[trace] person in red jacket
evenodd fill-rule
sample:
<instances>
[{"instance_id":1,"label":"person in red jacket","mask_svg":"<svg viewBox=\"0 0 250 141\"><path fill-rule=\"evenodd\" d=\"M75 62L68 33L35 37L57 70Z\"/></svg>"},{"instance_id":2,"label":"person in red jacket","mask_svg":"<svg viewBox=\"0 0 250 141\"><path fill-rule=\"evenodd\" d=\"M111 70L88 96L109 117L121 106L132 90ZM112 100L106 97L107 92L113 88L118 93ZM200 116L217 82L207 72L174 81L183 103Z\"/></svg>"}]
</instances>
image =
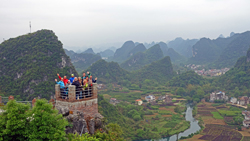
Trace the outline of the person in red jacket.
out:
<instances>
[{"instance_id":1,"label":"person in red jacket","mask_svg":"<svg viewBox=\"0 0 250 141\"><path fill-rule=\"evenodd\" d=\"M64 76L63 81L64 85L66 86L66 85L68 81L69 80L65 77L67 76ZM59 74L57 73L58 78L59 76L59 80L61 80L61 78Z\"/></svg>"}]
</instances>

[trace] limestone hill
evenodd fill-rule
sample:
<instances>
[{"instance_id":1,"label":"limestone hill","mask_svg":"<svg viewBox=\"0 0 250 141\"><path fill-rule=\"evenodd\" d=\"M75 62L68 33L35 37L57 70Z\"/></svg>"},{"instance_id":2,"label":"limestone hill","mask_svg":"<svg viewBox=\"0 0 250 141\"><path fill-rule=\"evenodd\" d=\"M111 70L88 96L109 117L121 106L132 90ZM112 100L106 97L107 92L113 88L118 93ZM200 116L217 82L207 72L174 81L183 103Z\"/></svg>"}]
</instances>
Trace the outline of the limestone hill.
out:
<instances>
[{"instance_id":1,"label":"limestone hill","mask_svg":"<svg viewBox=\"0 0 250 141\"><path fill-rule=\"evenodd\" d=\"M51 95L54 95L54 87L53 87L55 83L54 79L57 78L56 73L60 73L61 76L65 75L69 77L71 73L76 74L77 73L71 62L69 58L65 53L62 47L62 43L58 39L54 32L50 30L40 30L36 32L31 33L7 40L1 43L0 46L0 91L4 91L4 96L13 95L18 100L30 100L38 96L49 99Z\"/></svg>"},{"instance_id":2,"label":"limestone hill","mask_svg":"<svg viewBox=\"0 0 250 141\"><path fill-rule=\"evenodd\" d=\"M143 52L140 52L132 56L127 60L121 64L121 67L127 70L132 71L140 69L146 65L158 60L164 57L163 53L160 47L161 46L157 44L147 50Z\"/></svg>"},{"instance_id":3,"label":"limestone hill","mask_svg":"<svg viewBox=\"0 0 250 141\"><path fill-rule=\"evenodd\" d=\"M132 41L126 41L122 46L122 47L117 49L115 52L113 59L114 61L118 62L122 62L129 58L129 53L135 46L134 42Z\"/></svg>"},{"instance_id":4,"label":"limestone hill","mask_svg":"<svg viewBox=\"0 0 250 141\"><path fill-rule=\"evenodd\" d=\"M84 70L86 69L92 64L97 61L101 59L101 56L91 53L76 53L73 51L69 51L66 49L64 49L66 54L70 57L71 61L75 68L78 73L80 73Z\"/></svg>"}]
</instances>

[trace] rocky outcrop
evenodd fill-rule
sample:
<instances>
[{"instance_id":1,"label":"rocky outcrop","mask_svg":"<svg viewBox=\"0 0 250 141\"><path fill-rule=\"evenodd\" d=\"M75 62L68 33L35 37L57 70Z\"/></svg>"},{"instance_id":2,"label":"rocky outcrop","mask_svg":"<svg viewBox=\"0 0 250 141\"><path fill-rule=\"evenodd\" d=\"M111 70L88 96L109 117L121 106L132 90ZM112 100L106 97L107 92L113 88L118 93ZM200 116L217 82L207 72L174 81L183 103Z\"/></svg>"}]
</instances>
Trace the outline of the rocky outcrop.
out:
<instances>
[{"instance_id":1,"label":"rocky outcrop","mask_svg":"<svg viewBox=\"0 0 250 141\"><path fill-rule=\"evenodd\" d=\"M69 108L65 106L66 107L56 107L58 110L59 114L61 114L68 120L69 124L70 125L66 127L66 133L74 133L83 134L85 133L94 134L94 132L98 129L102 128L103 124L103 117L102 115L98 113L93 116L95 117L90 117L86 115L85 116L83 112L77 112L72 114L72 113L70 114Z\"/></svg>"}]
</instances>

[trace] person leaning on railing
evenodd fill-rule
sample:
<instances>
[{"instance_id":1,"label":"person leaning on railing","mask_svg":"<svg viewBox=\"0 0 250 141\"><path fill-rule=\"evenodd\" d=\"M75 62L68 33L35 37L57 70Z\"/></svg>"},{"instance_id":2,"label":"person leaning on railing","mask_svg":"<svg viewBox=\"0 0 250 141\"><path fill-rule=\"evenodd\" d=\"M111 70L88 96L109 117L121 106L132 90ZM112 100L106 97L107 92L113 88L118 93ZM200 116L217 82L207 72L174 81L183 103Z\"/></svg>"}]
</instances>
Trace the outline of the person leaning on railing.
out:
<instances>
[{"instance_id":1,"label":"person leaning on railing","mask_svg":"<svg viewBox=\"0 0 250 141\"><path fill-rule=\"evenodd\" d=\"M79 99L82 99L83 88L82 87L82 82L81 77L78 77L78 81L80 84L79 89L78 87L78 91L80 91L80 94Z\"/></svg>"},{"instance_id":2,"label":"person leaning on railing","mask_svg":"<svg viewBox=\"0 0 250 141\"><path fill-rule=\"evenodd\" d=\"M68 98L68 88L71 84L69 79L65 86L66 98Z\"/></svg>"},{"instance_id":3,"label":"person leaning on railing","mask_svg":"<svg viewBox=\"0 0 250 141\"><path fill-rule=\"evenodd\" d=\"M76 99L80 98L79 97L80 91L79 92L79 87L81 87L80 83L77 78L76 76L73 81L72 85L75 85L76 89Z\"/></svg>"},{"instance_id":4,"label":"person leaning on railing","mask_svg":"<svg viewBox=\"0 0 250 141\"><path fill-rule=\"evenodd\" d=\"M60 78L62 79L58 82L57 83L57 79L55 79L55 82L60 85L60 89L62 95L63 94L62 98L66 98L63 96L66 95L65 86L63 80L63 78Z\"/></svg>"}]
</instances>

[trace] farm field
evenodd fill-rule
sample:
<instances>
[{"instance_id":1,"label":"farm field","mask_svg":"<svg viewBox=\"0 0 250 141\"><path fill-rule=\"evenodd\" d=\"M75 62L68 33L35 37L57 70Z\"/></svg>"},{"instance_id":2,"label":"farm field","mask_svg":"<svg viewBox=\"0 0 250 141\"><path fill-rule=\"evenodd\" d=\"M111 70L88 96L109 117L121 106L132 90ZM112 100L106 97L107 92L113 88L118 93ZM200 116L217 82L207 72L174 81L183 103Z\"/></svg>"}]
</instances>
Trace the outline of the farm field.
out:
<instances>
[{"instance_id":1,"label":"farm field","mask_svg":"<svg viewBox=\"0 0 250 141\"><path fill-rule=\"evenodd\" d=\"M196 135L189 139L183 139L183 141L205 141L203 140L212 141L250 141L250 129L242 128L243 131L238 131L239 127L238 123L234 124L234 117L240 117L244 118L241 113L244 109L221 103L213 103L203 102L197 104L197 114L195 118L200 119L201 119L204 127L203 132L202 130L200 134Z\"/></svg>"}]
</instances>

